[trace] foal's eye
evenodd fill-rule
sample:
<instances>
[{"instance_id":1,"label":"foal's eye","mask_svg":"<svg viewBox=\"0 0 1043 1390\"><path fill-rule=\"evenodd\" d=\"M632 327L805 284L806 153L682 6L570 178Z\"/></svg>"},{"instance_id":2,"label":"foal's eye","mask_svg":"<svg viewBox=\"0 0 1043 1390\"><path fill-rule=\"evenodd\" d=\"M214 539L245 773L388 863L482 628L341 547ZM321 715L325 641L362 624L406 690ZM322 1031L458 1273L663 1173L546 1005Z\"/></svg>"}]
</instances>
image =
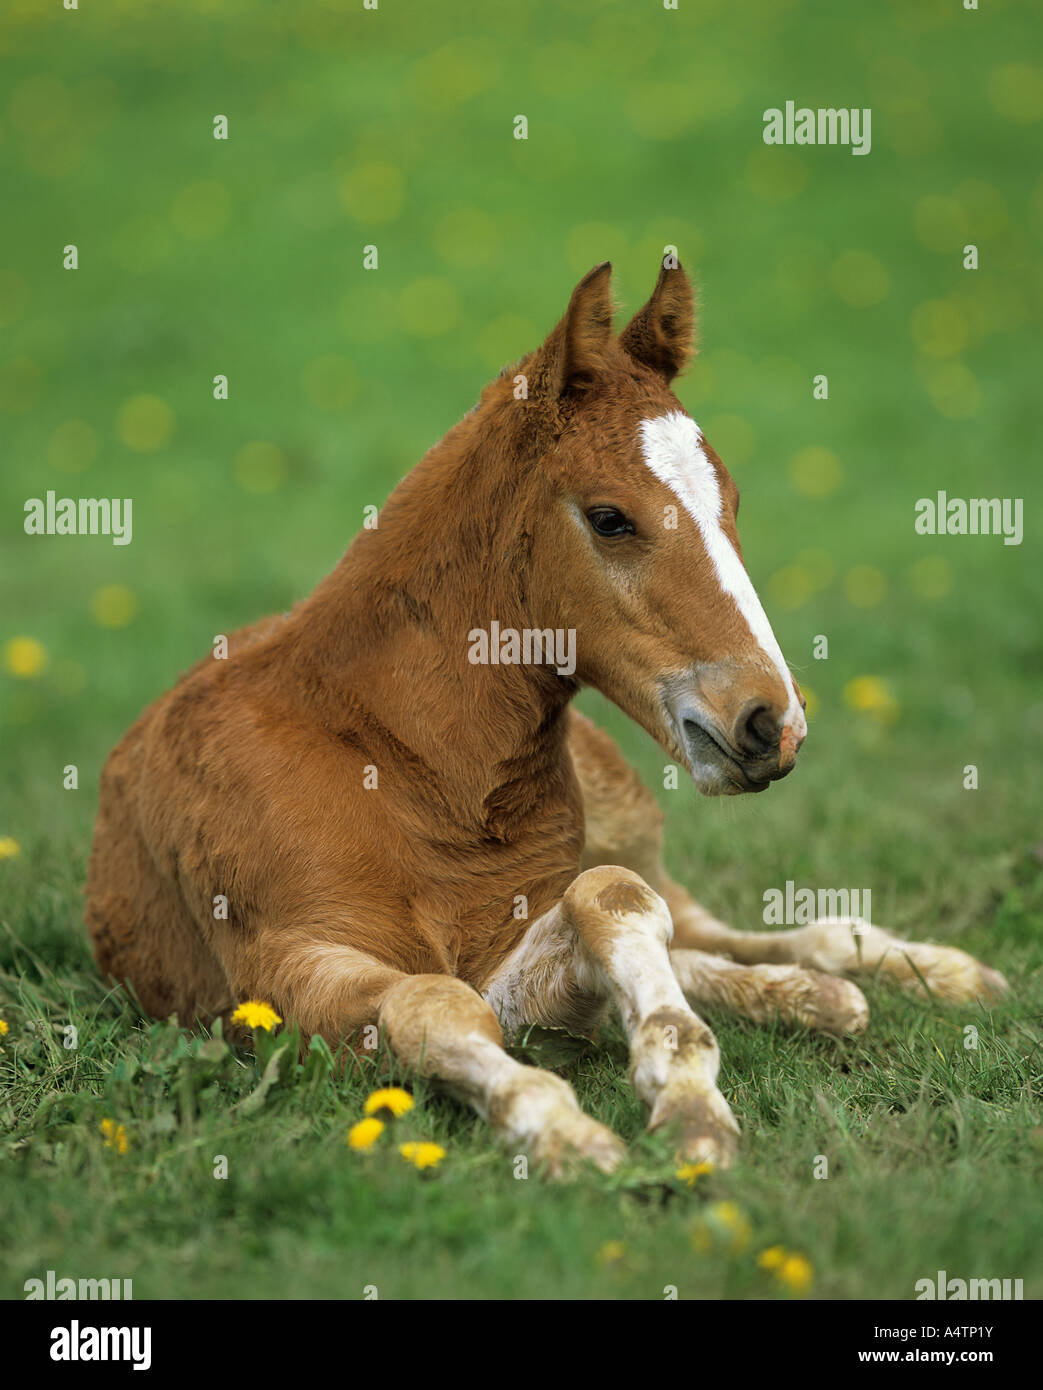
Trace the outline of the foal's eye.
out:
<instances>
[{"instance_id":1,"label":"foal's eye","mask_svg":"<svg viewBox=\"0 0 1043 1390\"><path fill-rule=\"evenodd\" d=\"M613 508L602 507L593 509L588 514L588 520L597 534L607 537L617 537L626 534L635 534L635 525L621 512Z\"/></svg>"}]
</instances>

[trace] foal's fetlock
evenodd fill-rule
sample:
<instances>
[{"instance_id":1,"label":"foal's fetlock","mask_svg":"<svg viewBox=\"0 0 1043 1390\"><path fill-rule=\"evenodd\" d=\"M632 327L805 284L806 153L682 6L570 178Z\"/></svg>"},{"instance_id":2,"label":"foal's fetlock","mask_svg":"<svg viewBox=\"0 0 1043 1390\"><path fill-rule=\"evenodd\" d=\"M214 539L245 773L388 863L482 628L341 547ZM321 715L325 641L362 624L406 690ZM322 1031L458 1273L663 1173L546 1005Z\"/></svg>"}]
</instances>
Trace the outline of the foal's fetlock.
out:
<instances>
[{"instance_id":1,"label":"foal's fetlock","mask_svg":"<svg viewBox=\"0 0 1043 1390\"><path fill-rule=\"evenodd\" d=\"M584 1162L590 1162L605 1173L612 1172L624 1158L626 1150L621 1140L610 1130L582 1111L569 1084L555 1074L536 1068L525 1068L524 1072L494 1098L489 1108L488 1119L505 1138L527 1151L536 1162L546 1164L549 1176L559 1178L568 1175Z\"/></svg>"},{"instance_id":2,"label":"foal's fetlock","mask_svg":"<svg viewBox=\"0 0 1043 1390\"><path fill-rule=\"evenodd\" d=\"M636 1093L650 1107L649 1131L677 1128L680 1155L687 1160L712 1162L717 1167L726 1167L735 1153L739 1131L736 1121L715 1083L719 1064L718 1046L712 1033L696 1016L673 1008L662 1008L646 1017L631 1041L631 1076Z\"/></svg>"}]
</instances>

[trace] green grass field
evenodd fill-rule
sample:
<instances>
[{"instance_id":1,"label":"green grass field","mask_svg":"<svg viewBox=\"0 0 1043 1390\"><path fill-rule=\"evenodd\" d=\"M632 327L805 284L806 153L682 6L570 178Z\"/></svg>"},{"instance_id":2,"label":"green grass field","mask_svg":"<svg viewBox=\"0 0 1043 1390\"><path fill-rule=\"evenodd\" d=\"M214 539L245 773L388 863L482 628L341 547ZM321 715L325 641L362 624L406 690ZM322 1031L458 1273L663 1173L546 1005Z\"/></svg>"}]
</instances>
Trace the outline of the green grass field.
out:
<instances>
[{"instance_id":1,"label":"green grass field","mask_svg":"<svg viewBox=\"0 0 1043 1390\"><path fill-rule=\"evenodd\" d=\"M3 19L0 173L8 210L0 250L0 446L2 450L0 920L0 1199L4 1243L0 1295L21 1299L24 1280L44 1275L133 1278L135 1297L316 1297L607 1298L794 1297L755 1257L775 1244L805 1255L814 1272L806 1297L909 1299L925 1276L1023 1278L1026 1298L1043 1296L1041 685L1038 467L1033 454L1043 276L1043 187L1031 156L1043 108L1028 5L764 3L532 3L524 7L383 1L376 12L314 0L161 0L64 9L14 0ZM811 731L796 774L762 798L712 802L663 787L664 754L593 691L579 703L614 733L668 808L668 866L725 921L759 928L764 890L785 885L870 888L875 921L904 935L956 943L1005 972L1012 992L995 1010L918 1002L870 981L871 1029L843 1044L706 1014L722 1047L722 1085L744 1131L739 1164L686 1186L663 1144L645 1137L617 1028L563 1065L584 1106L632 1143L624 1171L563 1185L522 1178L476 1118L379 1056L344 1074L316 1053L301 1071L292 1042L261 1081L280 1035L252 1054L141 1016L96 976L82 929L82 888L102 761L138 712L227 631L300 598L333 566L364 518L500 367L540 342L586 269L609 257L627 311L644 302L668 243L702 283L701 357L677 391L739 481L744 554L783 648L810 696ZM762 112L787 102L873 109L872 150L764 146ZM23 534L23 503L52 489L60 496L133 498L133 542ZM915 534L914 505L937 493L1025 499L1025 540ZM414 1089L417 1106L365 1154L344 1145L371 1088L394 1081ZM437 1169L418 1173L395 1149L428 1138L447 1150ZM126 1152L105 1145L101 1121L124 1126Z\"/></svg>"}]
</instances>

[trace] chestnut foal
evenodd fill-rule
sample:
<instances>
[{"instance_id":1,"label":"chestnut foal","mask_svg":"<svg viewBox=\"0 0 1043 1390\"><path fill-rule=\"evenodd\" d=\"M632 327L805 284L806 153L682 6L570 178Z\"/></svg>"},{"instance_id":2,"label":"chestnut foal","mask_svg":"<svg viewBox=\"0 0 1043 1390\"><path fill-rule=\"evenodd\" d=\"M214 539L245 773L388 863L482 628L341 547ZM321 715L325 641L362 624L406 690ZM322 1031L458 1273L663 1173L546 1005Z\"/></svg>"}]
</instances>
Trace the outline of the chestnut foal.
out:
<instances>
[{"instance_id":1,"label":"chestnut foal","mask_svg":"<svg viewBox=\"0 0 1043 1390\"><path fill-rule=\"evenodd\" d=\"M1003 988L1003 979L955 948L904 943L871 926L830 920L792 931L739 933L708 916L661 868L661 813L609 738L568 707L581 685L595 686L645 728L708 796L759 791L791 771L806 732L803 702L744 568L736 529L737 487L669 386L689 355L695 313L685 272L666 262L650 300L618 338L612 332L608 263L586 275L546 343L484 389L480 403L421 460L308 601L231 638L228 660L204 659L134 725L106 762L89 876L87 918L99 969L131 986L151 1014L208 1019L253 996L334 1044L376 1022L402 1063L446 1084L508 1139L557 1171L577 1157L611 1170L624 1153L616 1135L583 1113L564 1079L511 1058L502 1034L533 1022L589 1032L609 1004L618 1007L629 1040L632 1080L655 1128L672 1125L686 1157L727 1163L739 1129L717 1086L718 1043L692 1007L708 1003L843 1034L866 1027L867 1001L846 975L878 971L956 1001ZM554 653L554 636L575 642L575 668Z\"/></svg>"}]
</instances>

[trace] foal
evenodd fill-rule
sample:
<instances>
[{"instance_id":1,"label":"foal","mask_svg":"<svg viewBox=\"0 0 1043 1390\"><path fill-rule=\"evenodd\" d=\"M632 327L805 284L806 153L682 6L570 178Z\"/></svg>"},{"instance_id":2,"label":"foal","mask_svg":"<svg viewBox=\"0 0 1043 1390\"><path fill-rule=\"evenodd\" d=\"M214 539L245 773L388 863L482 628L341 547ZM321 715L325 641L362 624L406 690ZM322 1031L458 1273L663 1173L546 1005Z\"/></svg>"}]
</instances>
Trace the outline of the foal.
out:
<instances>
[{"instance_id":1,"label":"foal","mask_svg":"<svg viewBox=\"0 0 1043 1390\"><path fill-rule=\"evenodd\" d=\"M686 1157L727 1163L739 1130L717 1083L716 1039L693 1009L707 1002L844 1035L866 1027L867 1002L846 975L878 971L956 1001L1003 988L1002 978L952 947L907 944L863 923L831 921L785 932L736 933L709 916L660 867L661 813L608 738L568 706L580 686L594 685L647 730L707 795L759 792L792 770L806 732L803 704L743 565L735 523L739 495L730 475L669 388L688 357L694 322L691 288L681 268L664 266L651 299L617 339L611 327L610 266L599 265L578 284L563 318L541 347L485 388L479 404L425 456L308 600L231 638L228 660L205 659L145 712L106 761L89 874L87 920L99 969L132 987L151 1014L207 1019L255 996L333 1044L376 1022L404 1064L444 1083L554 1172L579 1157L610 1171L624 1152L615 1134L583 1113L564 1079L511 1059L502 1035L532 1022L590 1032L609 1003L618 1007L629 1040L632 1081L656 1128L671 1126Z\"/></svg>"}]
</instances>

